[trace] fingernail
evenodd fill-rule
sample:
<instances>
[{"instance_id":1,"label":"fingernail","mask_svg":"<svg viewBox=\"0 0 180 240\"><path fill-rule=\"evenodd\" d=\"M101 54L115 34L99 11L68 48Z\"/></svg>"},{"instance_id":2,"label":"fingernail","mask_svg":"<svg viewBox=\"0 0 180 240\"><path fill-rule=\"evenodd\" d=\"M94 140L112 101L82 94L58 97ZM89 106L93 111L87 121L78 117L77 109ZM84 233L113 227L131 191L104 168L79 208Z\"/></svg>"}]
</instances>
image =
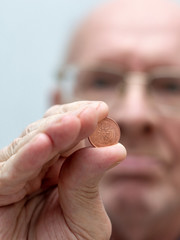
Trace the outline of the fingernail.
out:
<instances>
[{"instance_id":1,"label":"fingernail","mask_svg":"<svg viewBox=\"0 0 180 240\"><path fill-rule=\"evenodd\" d=\"M126 148L121 144L119 143L115 145L114 146L114 147L119 149L120 150L120 154L118 158L117 156L117 161L111 164L108 169L110 169L116 166L120 163L126 158L127 154Z\"/></svg>"},{"instance_id":2,"label":"fingernail","mask_svg":"<svg viewBox=\"0 0 180 240\"><path fill-rule=\"evenodd\" d=\"M101 101L100 100L96 108L97 110L101 109L102 111L102 109L106 111L108 111L108 106L105 102Z\"/></svg>"}]
</instances>

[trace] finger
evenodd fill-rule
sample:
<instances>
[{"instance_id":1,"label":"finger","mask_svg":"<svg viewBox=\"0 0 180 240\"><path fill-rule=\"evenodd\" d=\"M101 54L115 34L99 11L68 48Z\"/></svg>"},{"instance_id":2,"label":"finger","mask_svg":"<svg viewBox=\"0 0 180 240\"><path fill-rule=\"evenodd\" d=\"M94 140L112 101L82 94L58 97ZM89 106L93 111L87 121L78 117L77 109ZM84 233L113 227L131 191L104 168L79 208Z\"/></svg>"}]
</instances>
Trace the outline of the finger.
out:
<instances>
[{"instance_id":1,"label":"finger","mask_svg":"<svg viewBox=\"0 0 180 240\"><path fill-rule=\"evenodd\" d=\"M58 119L66 114L70 113L76 115L77 115L82 111L88 106L94 105L100 102L90 101L77 101L79 102L75 102L62 105L57 105L53 106L46 111L43 118L36 121L28 125L24 130L21 135L21 137L22 137L28 134L42 126L52 122Z\"/></svg>"},{"instance_id":2,"label":"finger","mask_svg":"<svg viewBox=\"0 0 180 240\"><path fill-rule=\"evenodd\" d=\"M82 149L76 152L69 157L64 163L60 173L59 184L59 201L62 207L65 218L70 228L78 234L78 230L80 229L82 235L82 229L87 233L91 234L91 239L109 239L110 235L110 225L109 220L105 212L101 199L99 195L98 185L100 180L106 171L114 166L124 159L126 155L126 151L122 145L118 144L113 146L101 148L88 148ZM104 231L104 225L107 226L105 233ZM91 226L91 229L88 227Z\"/></svg>"},{"instance_id":3,"label":"finger","mask_svg":"<svg viewBox=\"0 0 180 240\"><path fill-rule=\"evenodd\" d=\"M46 129L46 133L53 139L54 147L54 153L53 151L51 158L55 155L53 154L61 153L64 157L65 155L63 154L75 147L79 142L85 138L87 138L95 129L97 125L98 121L102 120L107 114L106 107L104 104L100 104L99 106L94 109L93 107L88 107L82 111L80 113L78 116L68 115L64 116L61 120L60 122L56 122L56 124L51 125ZM73 139L72 135L72 132L71 127L73 130L73 124L78 120L79 122L79 131L77 131L76 136L75 134ZM62 123L63 121L64 125L62 127ZM62 136L59 134L63 132ZM64 136L64 138L61 137Z\"/></svg>"},{"instance_id":4,"label":"finger","mask_svg":"<svg viewBox=\"0 0 180 240\"><path fill-rule=\"evenodd\" d=\"M77 108L73 111L62 114L53 115L37 121L37 122L31 124L26 128L21 136L13 141L10 145L3 149L0 153L0 161L5 161L10 157L18 152L19 148L20 149L40 132L46 132L47 129L54 125L56 125L60 123L62 118L67 115L76 116L78 116L81 120L81 113L85 110L89 108L95 109L93 113L92 111L92 116L89 116L91 119L93 115L95 119L97 114L99 121L106 116L108 112L108 108L106 104L102 102L91 102L84 105L84 102L78 102L78 104L75 103L71 104L66 104L69 105L65 107L66 110L71 109L71 110L75 108L76 105L76 107L81 105L81 108L77 110ZM82 119L82 130L84 127L83 118ZM86 123L84 128L88 129ZM94 121L92 118L92 123L94 123Z\"/></svg>"},{"instance_id":5,"label":"finger","mask_svg":"<svg viewBox=\"0 0 180 240\"><path fill-rule=\"evenodd\" d=\"M1 163L0 168L0 194L12 194L16 192L25 187L27 182L38 176L38 175L42 168L52 157L52 152L57 153L57 147L59 151L63 151L68 145L72 145L73 142L76 138L80 128L80 120L76 117L71 117L66 116L56 128L54 128L54 132L49 130L49 133L41 133L36 136L14 155L6 161Z\"/></svg>"},{"instance_id":6,"label":"finger","mask_svg":"<svg viewBox=\"0 0 180 240\"><path fill-rule=\"evenodd\" d=\"M27 135L33 131L37 130L37 129L53 122L54 121L58 120L65 115L70 113L76 115L80 113L85 108L89 105L93 104L93 102L91 102L88 104L85 103L87 102L75 102L73 103L66 104L64 105L56 105L47 110L47 111L42 119L40 119L28 125L21 134L20 137L23 137Z\"/></svg>"},{"instance_id":7,"label":"finger","mask_svg":"<svg viewBox=\"0 0 180 240\"><path fill-rule=\"evenodd\" d=\"M42 161L46 162L51 151L52 145L51 141L47 135L43 134L39 134L22 149L21 149L15 159L14 155L7 161L0 163L0 206L10 204L18 201L22 199L29 191L27 181L32 179L38 176L41 166ZM40 181L36 181L36 186L38 183L37 189L41 183Z\"/></svg>"},{"instance_id":8,"label":"finger","mask_svg":"<svg viewBox=\"0 0 180 240\"><path fill-rule=\"evenodd\" d=\"M59 119L65 115L71 113L69 114L77 115L79 114L85 109L89 106L92 107L97 107L102 104L103 105L107 107L104 102L98 101L77 101L79 102L75 102L62 105L56 105L47 110L47 111L44 116L44 118L37 120L37 121L30 124L25 128L20 137L23 137L36 130L41 127L45 126Z\"/></svg>"},{"instance_id":9,"label":"finger","mask_svg":"<svg viewBox=\"0 0 180 240\"><path fill-rule=\"evenodd\" d=\"M43 133L39 133L42 139L37 140L36 136L30 141L21 148L17 153L12 156L6 161L1 163L0 168L0 195L7 194L17 194L19 190L26 189L25 195L30 191L27 183L38 176L41 171L43 166L55 156L59 153L63 153L72 148L82 139L90 134L95 128L99 118L104 117L103 106L99 106L97 111L90 107L81 112L79 116L73 116L69 115L65 116L59 121L47 127ZM40 178L38 187L36 189L41 185Z\"/></svg>"},{"instance_id":10,"label":"finger","mask_svg":"<svg viewBox=\"0 0 180 240\"><path fill-rule=\"evenodd\" d=\"M99 101L76 101L76 102L64 104L62 105L55 105L48 109L44 115L44 118L58 114L61 114L69 112L74 111L81 109L83 109L88 106L94 104L99 103Z\"/></svg>"},{"instance_id":11,"label":"finger","mask_svg":"<svg viewBox=\"0 0 180 240\"><path fill-rule=\"evenodd\" d=\"M62 167L63 163L65 160L65 158L63 157L59 157L59 155L58 155L55 162L49 169L45 175L43 179L43 181L41 187L42 189L46 189L50 187L58 184L59 175L61 167Z\"/></svg>"}]
</instances>

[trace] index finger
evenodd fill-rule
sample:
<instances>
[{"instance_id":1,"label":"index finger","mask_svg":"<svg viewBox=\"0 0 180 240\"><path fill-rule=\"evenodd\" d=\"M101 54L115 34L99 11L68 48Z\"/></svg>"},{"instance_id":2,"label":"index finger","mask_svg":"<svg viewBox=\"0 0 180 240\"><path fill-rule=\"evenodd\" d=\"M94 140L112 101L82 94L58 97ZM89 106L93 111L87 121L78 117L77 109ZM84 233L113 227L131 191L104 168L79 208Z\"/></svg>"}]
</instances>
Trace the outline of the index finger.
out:
<instances>
[{"instance_id":1,"label":"index finger","mask_svg":"<svg viewBox=\"0 0 180 240\"><path fill-rule=\"evenodd\" d=\"M58 114L63 114L69 112L76 111L76 110L80 111L87 107L88 106L102 104L103 102L101 101L78 101L74 102L60 105L55 105L50 108L45 112L44 117L45 118ZM106 105L106 108L107 106L104 102L104 107Z\"/></svg>"}]
</instances>

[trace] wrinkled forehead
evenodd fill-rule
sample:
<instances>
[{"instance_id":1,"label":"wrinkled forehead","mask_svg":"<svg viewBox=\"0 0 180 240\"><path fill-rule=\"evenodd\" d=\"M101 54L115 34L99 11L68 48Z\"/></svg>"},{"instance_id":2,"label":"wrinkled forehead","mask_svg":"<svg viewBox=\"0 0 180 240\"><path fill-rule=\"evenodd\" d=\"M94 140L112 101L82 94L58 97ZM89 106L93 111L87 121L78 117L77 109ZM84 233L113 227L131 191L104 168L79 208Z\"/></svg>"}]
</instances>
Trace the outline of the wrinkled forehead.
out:
<instances>
[{"instance_id":1,"label":"wrinkled forehead","mask_svg":"<svg viewBox=\"0 0 180 240\"><path fill-rule=\"evenodd\" d=\"M141 62L151 65L160 63L165 65L168 64L180 64L180 6L169 3L171 2L157 1L147 1L135 0L130 2L127 0L125 1L114 1L114 4L108 4L94 12L86 21L83 25L76 38L73 51L73 60L77 62L106 61L116 60L125 64L136 65L142 65Z\"/></svg>"}]
</instances>

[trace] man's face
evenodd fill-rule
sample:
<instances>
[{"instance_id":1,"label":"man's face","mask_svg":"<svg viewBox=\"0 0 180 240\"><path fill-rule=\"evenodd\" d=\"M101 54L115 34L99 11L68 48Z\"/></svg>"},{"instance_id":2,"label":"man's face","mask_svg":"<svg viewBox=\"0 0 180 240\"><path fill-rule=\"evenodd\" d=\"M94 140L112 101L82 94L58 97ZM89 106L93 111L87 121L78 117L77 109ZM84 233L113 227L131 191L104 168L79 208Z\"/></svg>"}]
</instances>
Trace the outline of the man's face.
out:
<instances>
[{"instance_id":1,"label":"man's face","mask_svg":"<svg viewBox=\"0 0 180 240\"><path fill-rule=\"evenodd\" d=\"M162 216L168 212L172 207L180 208L180 149L179 145L180 139L180 114L179 107L177 111L171 109L169 98L158 95L161 90L161 80L158 84L154 83L155 90L155 95L151 94L146 74L167 71L180 68L180 32L178 29L178 24L164 11L168 12L168 8L157 14L145 11L142 17L139 12L135 13L131 10L125 11L114 11L111 18L107 9L100 15L90 23L90 27L85 30L83 37L83 43L76 57L76 64L88 66L93 66L93 68L110 69L113 73L118 72L119 79L116 74L112 83L103 80L103 75L96 81L92 78L87 78L86 82L81 82L85 78L80 79L76 86L76 93L78 98L94 100L98 99L104 101L109 105L110 111L109 116L117 121L120 127L122 133L120 142L127 148L127 159L111 170L105 175L101 188L104 203L110 217L115 226L123 226L126 221L130 223L133 218L140 221L141 216L147 216L142 219L148 223L156 216ZM126 73L126 83L124 89L118 82L122 81L121 72ZM177 104L178 97L174 100L173 104Z\"/></svg>"}]
</instances>

